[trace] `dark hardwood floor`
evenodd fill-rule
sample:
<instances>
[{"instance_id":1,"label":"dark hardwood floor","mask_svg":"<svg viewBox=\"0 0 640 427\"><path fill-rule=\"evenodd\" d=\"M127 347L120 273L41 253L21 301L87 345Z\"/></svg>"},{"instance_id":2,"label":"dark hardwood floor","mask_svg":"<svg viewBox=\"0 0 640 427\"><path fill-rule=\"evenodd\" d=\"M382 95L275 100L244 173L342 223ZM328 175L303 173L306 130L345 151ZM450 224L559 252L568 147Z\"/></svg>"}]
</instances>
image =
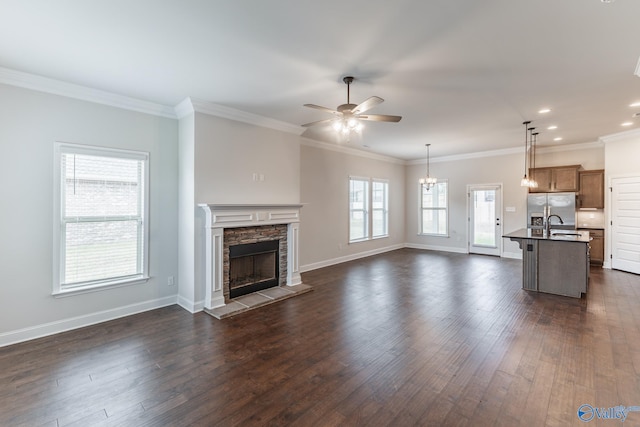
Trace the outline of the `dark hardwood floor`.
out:
<instances>
[{"instance_id":1,"label":"dark hardwood floor","mask_svg":"<svg viewBox=\"0 0 640 427\"><path fill-rule=\"evenodd\" d=\"M268 425L281 426L398 426L421 425L448 426L488 426L585 425L577 417L578 406L587 403L599 408L640 405L640 276L593 268L588 296L582 300L521 291L521 261L489 257L405 249L303 274L303 281L313 286L315 291L221 321L203 313L191 314L177 306L157 310L0 349L0 426L57 426L234 426ZM640 412L630 412L624 426L640 425ZM589 425L620 425L620 420L594 420Z\"/></svg>"}]
</instances>

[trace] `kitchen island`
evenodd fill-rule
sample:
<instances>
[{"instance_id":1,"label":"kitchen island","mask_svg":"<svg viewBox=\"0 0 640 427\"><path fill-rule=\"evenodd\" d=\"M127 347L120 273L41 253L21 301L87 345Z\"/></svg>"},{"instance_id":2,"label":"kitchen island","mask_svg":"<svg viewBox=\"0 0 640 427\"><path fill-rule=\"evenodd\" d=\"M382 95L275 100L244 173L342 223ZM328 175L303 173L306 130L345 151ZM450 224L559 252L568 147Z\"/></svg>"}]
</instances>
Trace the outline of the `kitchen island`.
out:
<instances>
[{"instance_id":1,"label":"kitchen island","mask_svg":"<svg viewBox=\"0 0 640 427\"><path fill-rule=\"evenodd\" d=\"M589 276L589 246L590 236L588 231L584 230L577 231L553 229L549 232L541 229L521 229L502 236L518 243L523 252L523 289L531 291L543 292L572 297L579 298L587 291Z\"/></svg>"}]
</instances>

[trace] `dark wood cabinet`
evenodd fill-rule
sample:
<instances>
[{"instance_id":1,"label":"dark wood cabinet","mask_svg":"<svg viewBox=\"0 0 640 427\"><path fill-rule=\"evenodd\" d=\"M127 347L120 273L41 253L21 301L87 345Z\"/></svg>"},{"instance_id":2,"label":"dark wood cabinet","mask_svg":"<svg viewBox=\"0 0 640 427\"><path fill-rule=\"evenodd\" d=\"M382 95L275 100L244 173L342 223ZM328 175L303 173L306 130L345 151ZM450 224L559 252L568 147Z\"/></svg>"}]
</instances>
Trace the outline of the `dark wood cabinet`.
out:
<instances>
[{"instance_id":1,"label":"dark wood cabinet","mask_svg":"<svg viewBox=\"0 0 640 427\"><path fill-rule=\"evenodd\" d=\"M577 230L582 230L589 231L591 240L589 244L590 246L590 263L596 265L602 265L604 262L604 229L590 229L580 228Z\"/></svg>"},{"instance_id":2,"label":"dark wood cabinet","mask_svg":"<svg viewBox=\"0 0 640 427\"><path fill-rule=\"evenodd\" d=\"M604 261L604 230L590 230L590 236L594 239L590 241L591 249L591 263L596 264L602 265Z\"/></svg>"},{"instance_id":3,"label":"dark wood cabinet","mask_svg":"<svg viewBox=\"0 0 640 427\"><path fill-rule=\"evenodd\" d=\"M604 170L591 170L587 171L579 171L579 208L589 208L604 209Z\"/></svg>"},{"instance_id":4,"label":"dark wood cabinet","mask_svg":"<svg viewBox=\"0 0 640 427\"><path fill-rule=\"evenodd\" d=\"M579 187L578 172L581 165L571 165L569 166L535 168L529 170L529 176L538 183L538 187L529 189L529 192L577 192Z\"/></svg>"},{"instance_id":5,"label":"dark wood cabinet","mask_svg":"<svg viewBox=\"0 0 640 427\"><path fill-rule=\"evenodd\" d=\"M529 192L548 192L552 191L552 183L551 168L536 168L534 169L530 169L529 173L529 177L538 183L538 187L529 189Z\"/></svg>"}]
</instances>

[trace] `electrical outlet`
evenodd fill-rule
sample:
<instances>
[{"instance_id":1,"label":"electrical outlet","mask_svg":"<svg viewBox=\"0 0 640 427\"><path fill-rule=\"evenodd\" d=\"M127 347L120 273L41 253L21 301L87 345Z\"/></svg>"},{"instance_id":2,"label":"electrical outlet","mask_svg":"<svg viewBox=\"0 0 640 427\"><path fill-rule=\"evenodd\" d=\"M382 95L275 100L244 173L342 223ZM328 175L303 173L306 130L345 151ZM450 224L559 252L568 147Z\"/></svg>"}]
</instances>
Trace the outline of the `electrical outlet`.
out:
<instances>
[{"instance_id":1,"label":"electrical outlet","mask_svg":"<svg viewBox=\"0 0 640 427\"><path fill-rule=\"evenodd\" d=\"M173 286L175 285L174 276L169 276L168 279L167 284L168 282L168 286Z\"/></svg>"}]
</instances>

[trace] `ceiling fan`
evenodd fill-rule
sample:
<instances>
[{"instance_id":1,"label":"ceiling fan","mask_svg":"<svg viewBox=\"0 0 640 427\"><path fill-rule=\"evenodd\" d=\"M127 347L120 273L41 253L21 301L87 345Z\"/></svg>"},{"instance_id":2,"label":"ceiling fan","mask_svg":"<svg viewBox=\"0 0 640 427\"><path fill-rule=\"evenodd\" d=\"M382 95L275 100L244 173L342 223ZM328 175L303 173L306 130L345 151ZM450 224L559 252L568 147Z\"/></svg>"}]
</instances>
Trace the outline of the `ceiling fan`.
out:
<instances>
[{"instance_id":1,"label":"ceiling fan","mask_svg":"<svg viewBox=\"0 0 640 427\"><path fill-rule=\"evenodd\" d=\"M347 86L347 103L339 105L336 110L312 104L304 104L305 107L317 109L332 114L337 117L307 123L302 125L304 127L309 127L321 125L332 124L337 131L347 134L353 131L359 131L363 128L360 120L388 122L399 122L402 116L372 114L362 114L384 101L382 98L375 96L370 97L358 105L350 103L350 84L354 81L354 77L348 75L342 79Z\"/></svg>"}]
</instances>

